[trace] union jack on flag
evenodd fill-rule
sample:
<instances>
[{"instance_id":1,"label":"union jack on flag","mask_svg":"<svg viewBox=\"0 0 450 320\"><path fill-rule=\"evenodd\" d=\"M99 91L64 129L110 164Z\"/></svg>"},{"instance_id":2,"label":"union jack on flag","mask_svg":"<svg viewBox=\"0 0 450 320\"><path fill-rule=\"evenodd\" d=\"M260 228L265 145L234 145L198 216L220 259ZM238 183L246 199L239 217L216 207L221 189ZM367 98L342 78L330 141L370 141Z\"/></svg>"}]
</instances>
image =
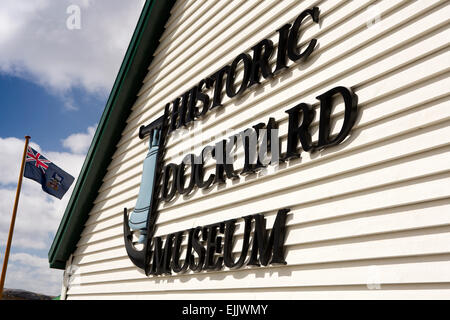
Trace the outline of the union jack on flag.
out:
<instances>
[{"instance_id":1,"label":"union jack on flag","mask_svg":"<svg viewBox=\"0 0 450 320\"><path fill-rule=\"evenodd\" d=\"M28 146L26 156L26 162L24 172L24 176L41 184L43 191L51 195L61 199L70 187L74 180L74 178L68 173L63 170L47 159L40 153Z\"/></svg>"},{"instance_id":2,"label":"union jack on flag","mask_svg":"<svg viewBox=\"0 0 450 320\"><path fill-rule=\"evenodd\" d=\"M44 174L48 168L48 165L52 162L48 160L44 157L44 156L30 147L27 148L26 162L30 162L36 167L42 170Z\"/></svg>"}]
</instances>

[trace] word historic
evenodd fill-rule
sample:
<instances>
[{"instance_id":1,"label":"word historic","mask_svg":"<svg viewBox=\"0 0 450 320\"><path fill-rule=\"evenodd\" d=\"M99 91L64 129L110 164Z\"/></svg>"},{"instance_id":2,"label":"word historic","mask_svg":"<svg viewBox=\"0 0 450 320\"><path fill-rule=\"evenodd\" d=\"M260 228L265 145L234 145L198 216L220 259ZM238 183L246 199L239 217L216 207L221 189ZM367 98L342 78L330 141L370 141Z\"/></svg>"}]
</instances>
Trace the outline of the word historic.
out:
<instances>
[{"instance_id":1,"label":"word historic","mask_svg":"<svg viewBox=\"0 0 450 320\"><path fill-rule=\"evenodd\" d=\"M170 132L190 123L196 119L205 115L208 111L213 109L222 105L222 92L225 84L225 93L231 98L241 94L248 88L260 82L261 74L266 80L287 67L287 58L295 62L301 59L307 59L314 49L317 42L316 38L311 40L305 50L300 51L298 45L300 34L300 28L304 19L310 16L315 23L319 23L319 7L303 11L296 19L292 26L287 23L277 30L279 37L275 69L272 71L269 60L274 52L274 47L273 42L269 39L264 39L252 47L253 57L246 53L241 53L233 60L231 64L223 67L210 76L203 79L195 86L167 105L168 108L172 104L170 115ZM237 69L241 64L243 67L242 81L239 88L235 87ZM205 88L208 89L213 88L212 106L210 106L210 97L204 92ZM202 102L202 108L196 107L198 102Z\"/></svg>"}]
</instances>

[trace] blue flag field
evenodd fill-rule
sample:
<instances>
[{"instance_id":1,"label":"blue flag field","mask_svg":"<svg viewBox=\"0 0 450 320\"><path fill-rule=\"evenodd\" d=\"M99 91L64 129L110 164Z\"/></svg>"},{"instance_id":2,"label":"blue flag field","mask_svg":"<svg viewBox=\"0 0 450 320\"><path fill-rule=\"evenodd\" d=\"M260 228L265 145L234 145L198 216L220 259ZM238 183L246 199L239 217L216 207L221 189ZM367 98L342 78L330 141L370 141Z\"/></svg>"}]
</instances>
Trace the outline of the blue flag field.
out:
<instances>
[{"instance_id":1,"label":"blue flag field","mask_svg":"<svg viewBox=\"0 0 450 320\"><path fill-rule=\"evenodd\" d=\"M61 199L70 187L74 180L72 176L47 159L41 154L32 148L28 146L27 151L25 168L24 173L24 177L26 177L36 181L41 184L43 191L51 195Z\"/></svg>"}]
</instances>

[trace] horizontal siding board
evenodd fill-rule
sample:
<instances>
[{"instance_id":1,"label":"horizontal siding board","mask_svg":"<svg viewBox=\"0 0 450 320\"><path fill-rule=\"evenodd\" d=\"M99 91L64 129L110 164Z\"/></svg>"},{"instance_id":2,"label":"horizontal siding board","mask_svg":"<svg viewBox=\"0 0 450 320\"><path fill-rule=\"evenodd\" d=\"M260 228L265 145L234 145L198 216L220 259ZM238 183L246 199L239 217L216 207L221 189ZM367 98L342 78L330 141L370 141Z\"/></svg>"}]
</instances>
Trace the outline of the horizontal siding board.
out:
<instances>
[{"instance_id":1,"label":"horizontal siding board","mask_svg":"<svg viewBox=\"0 0 450 320\"><path fill-rule=\"evenodd\" d=\"M150 78L155 77L155 71L160 69L163 63L167 63L170 54L176 48L183 48L185 44L194 43L203 37L211 29L205 28L207 23L211 23L216 15L226 12L225 8L229 8L232 2L227 0L223 1L213 1L207 1L208 6L205 6L201 12L199 12L197 19L185 29L181 28L178 28L180 31L177 37L174 32L169 38L168 36L166 41L162 41L155 53L155 60L149 67L153 72L148 73L144 81L146 84ZM193 30L198 30L200 29L204 32L196 32Z\"/></svg>"},{"instance_id":2,"label":"horizontal siding board","mask_svg":"<svg viewBox=\"0 0 450 320\"><path fill-rule=\"evenodd\" d=\"M131 280L137 285L142 281L149 282L146 292L151 291L188 290L202 290L225 289L241 286L246 288L295 287L321 286L326 285L334 286L351 285L369 285L376 271L380 286L388 284L423 283L448 282L450 275L444 271L449 267L450 261L444 260L430 263L418 262L398 264L376 265L318 268L311 268L300 266L291 266L283 268L273 268L272 273L280 276L266 278L267 269L256 269L251 273L246 270L229 273L201 274L191 278L186 282L187 275L179 277L159 277L153 280L148 279L142 280L142 275L138 270L122 271L112 274L106 273L90 275L81 274L75 277L72 286L73 293L95 293L95 289L102 286L104 282L120 285L123 280ZM433 271L431 276L425 282L420 275ZM204 282L207 278L211 278L209 282L210 286L205 287ZM130 286L129 290L137 290L136 286ZM81 279L83 286L78 286ZM228 288L223 284L228 283ZM90 285L90 288L83 288Z\"/></svg>"},{"instance_id":3,"label":"horizontal siding board","mask_svg":"<svg viewBox=\"0 0 450 320\"><path fill-rule=\"evenodd\" d=\"M348 275L344 278L350 278L345 270L352 269L358 272L365 272L365 279L356 279L356 284L369 284L375 268L379 282L383 285L393 283L392 278L396 276L406 276L398 283L427 283L448 282L448 274L437 272L442 271L441 267L447 265L449 258L449 254L441 254L437 255L416 256L389 258L338 262L333 262L326 264L291 265L282 267L269 267L253 268L230 271L212 271L208 273L187 274L164 276L146 279L140 271L123 268L112 273L108 270L100 272L82 273L79 268L73 279L75 285L82 283L94 287L111 283L121 283L125 280L142 283L147 282L142 288L141 292L154 291L152 292L166 291L167 287L160 287L154 284L163 284L176 281L186 283L170 291L181 291L194 290L192 284L196 285L199 281L203 281L207 278L216 279L223 279L231 275L246 282L254 282L254 277L269 272L273 275L277 274L287 276L294 272L301 276L303 272L309 273L309 280L297 281L292 281L288 287L307 287L314 282L316 287L326 286L327 282L322 282L324 277L331 277L337 270L341 270ZM432 268L435 262L437 267L428 281L421 280L420 273L415 274L414 266L420 266ZM260 281L268 291L279 287L275 278L268 282ZM226 289L228 287L221 285L217 281L210 287L202 287L201 290L207 291L215 289ZM338 279L331 282L337 285L350 285L345 279L334 277ZM248 286L257 289L262 287L255 285ZM320 273L323 277L315 277ZM316 272L314 276L309 272ZM82 288L77 291L81 294ZM412 266L413 270L408 270Z\"/></svg>"},{"instance_id":4,"label":"horizontal siding board","mask_svg":"<svg viewBox=\"0 0 450 320\"><path fill-rule=\"evenodd\" d=\"M166 29L164 33L160 38L160 42L163 42L164 40L175 32L176 32L179 26L183 25L184 20L185 21L191 18L193 14L197 9L197 8L203 4L202 1L189 0L187 5L183 6L183 5L178 6L175 4L173 8L174 12L173 13L173 18L169 18L166 24Z\"/></svg>"},{"instance_id":5,"label":"horizontal siding board","mask_svg":"<svg viewBox=\"0 0 450 320\"><path fill-rule=\"evenodd\" d=\"M337 261L349 261L370 258L379 258L409 256L421 254L438 254L449 253L450 232L443 233L419 235L395 238L385 238L376 240L331 245L293 250L287 253L287 257L292 261L301 261L305 263L321 263ZM158 282L158 277L145 279L140 279L109 283L74 287L73 290L85 293L102 293L106 288L109 292L126 291L157 291L164 290L163 282ZM223 277L219 277L221 281L213 281L221 288L237 288L233 284L223 278L233 279L236 273L242 273L253 280L243 283L244 287L266 287L277 286L277 281L284 280L283 287L296 286L301 285L292 276L271 278L267 277L260 278L260 281L254 281L257 269L251 271L247 270L224 273ZM199 277L207 279L215 277L206 273L202 276L192 276L187 283L178 282L176 277L168 279L167 284L173 287L165 289L182 290L207 290L208 284L212 286L211 279L207 284L203 281L198 281L197 287L191 287L191 282L196 282ZM448 282L448 272L436 272L443 282ZM419 272L415 277L424 277ZM158 285L151 285L152 281L158 283Z\"/></svg>"},{"instance_id":6,"label":"horizontal siding board","mask_svg":"<svg viewBox=\"0 0 450 320\"><path fill-rule=\"evenodd\" d=\"M272 300L303 300L307 299L328 300L334 299L341 300L377 299L381 300L394 299L399 299L399 291L402 299L411 299L442 300L450 295L450 290L448 287L434 284L425 286L416 284L404 286L405 285L383 286L381 290L371 290L364 286L344 286L281 288L275 288L269 291L265 288L260 290L255 289L227 290L193 291L180 292L132 293L101 294L71 295L70 299L78 300L93 299L101 299L121 300L125 299L142 300L162 300L166 299L183 300L236 300L240 299L245 300L265 300L269 295Z\"/></svg>"}]
</instances>

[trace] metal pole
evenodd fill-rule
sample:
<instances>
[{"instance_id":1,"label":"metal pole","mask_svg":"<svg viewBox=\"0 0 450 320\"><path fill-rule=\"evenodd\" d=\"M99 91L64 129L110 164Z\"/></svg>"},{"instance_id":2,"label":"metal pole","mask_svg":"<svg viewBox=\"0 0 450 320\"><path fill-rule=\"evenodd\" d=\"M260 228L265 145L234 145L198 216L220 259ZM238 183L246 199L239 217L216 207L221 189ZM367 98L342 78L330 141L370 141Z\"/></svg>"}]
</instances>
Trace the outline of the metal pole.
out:
<instances>
[{"instance_id":1,"label":"metal pole","mask_svg":"<svg viewBox=\"0 0 450 320\"><path fill-rule=\"evenodd\" d=\"M23 155L19 177L17 188L13 210L7 244L4 259L0 282L0 300L2 299L7 267L9 256L12 239L14 228L16 216L20 194L26 157L27 149L30 140L30 136L25 136L25 145Z\"/></svg>"}]
</instances>

